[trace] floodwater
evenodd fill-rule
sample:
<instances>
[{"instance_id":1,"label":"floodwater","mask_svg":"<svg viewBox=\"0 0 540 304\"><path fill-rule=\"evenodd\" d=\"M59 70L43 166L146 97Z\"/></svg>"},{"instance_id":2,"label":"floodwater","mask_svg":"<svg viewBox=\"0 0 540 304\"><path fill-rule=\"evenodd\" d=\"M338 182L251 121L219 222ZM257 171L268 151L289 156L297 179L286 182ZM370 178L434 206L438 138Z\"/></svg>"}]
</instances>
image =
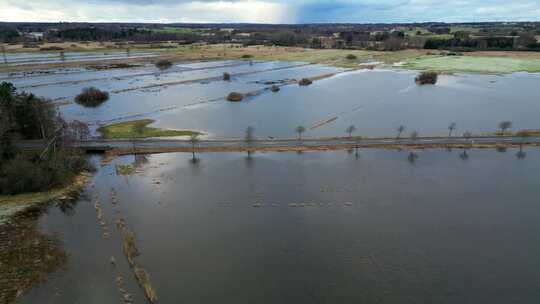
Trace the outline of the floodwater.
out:
<instances>
[{"instance_id":1,"label":"floodwater","mask_svg":"<svg viewBox=\"0 0 540 304\"><path fill-rule=\"evenodd\" d=\"M147 271L160 303L533 303L540 298L540 215L539 194L540 150L527 148L525 158L514 149L502 153L491 150L472 150L463 158L460 151L420 151L418 160L408 162L408 151L364 150L357 156L348 152L286 153L258 153L249 159L242 153L203 154L194 164L189 153L120 157L101 167L99 158L94 156L98 171L74 205L51 206L32 213L29 231L0 229L0 259L10 261L8 282L0 275L0 292L17 293L16 284L36 285L22 298L22 303L118 303L127 292L137 304L146 301L122 250L122 237L116 224L121 218L134 236L140 254L135 263ZM155 127L203 130L209 138L241 137L247 125L256 127L256 136L292 137L295 126L307 126L306 136L344 135L347 126L355 124L359 135L393 135L400 124L423 135L445 135L449 122L457 122L459 132L492 132L501 120L513 120L515 129L538 129L540 105L537 101L538 74L484 75L466 74L442 75L437 86L415 86L415 72L384 70L348 72L332 67L294 62L221 61L178 64L162 72L149 63L127 69L94 71L81 68L60 69L32 74L4 74L0 78L14 82L17 87L54 100L65 119L86 121L94 127L108 123L147 118L156 119ZM98 108L88 109L70 102L81 89L91 85L111 92L111 99ZM338 73L307 87L288 85L276 94L266 90L273 82ZM227 102L224 97L232 91L261 93L238 103ZM118 176L115 166L120 164L133 164L138 170L131 176ZM18 282L17 270L32 274L33 282ZM26 267L15 267L13 256L23 256ZM233 74L231 82L219 79L225 71Z\"/></svg>"},{"instance_id":2,"label":"floodwater","mask_svg":"<svg viewBox=\"0 0 540 304\"><path fill-rule=\"evenodd\" d=\"M537 101L537 85L540 80L540 74L519 73L506 75L489 75L467 74L442 75L437 86L418 86L413 82L416 72L400 70L383 70L347 72L342 69L319 65L308 65L298 62L218 61L210 62L178 64L168 70L160 71L151 64L132 68L100 71L53 71L49 74L38 74L33 77L20 77L11 79L17 87L54 100L67 120L75 119L87 122L95 127L117 122L146 118L154 119L156 127L201 130L208 134L207 138L224 138L242 137L247 126L255 127L257 137L294 137L294 129L300 124L307 128L306 136L333 136L345 134L344 130L352 124L358 128L357 135L382 136L394 135L398 125L405 125L408 132L417 131L422 135L445 135L450 122L457 122L457 133L468 131L475 133L493 132L501 120L511 120L517 129L537 129L540 105ZM81 89L89 86L94 86L111 92L110 100L98 108L84 108L72 102ZM278 94L265 90L273 82L329 74L339 73L332 77L318 81L308 87L285 85ZM248 98L241 103L228 103L225 98L232 91L244 93L257 91L262 94ZM219 78L225 71L233 74L232 81L224 81Z\"/></svg>"},{"instance_id":3,"label":"floodwater","mask_svg":"<svg viewBox=\"0 0 540 304\"><path fill-rule=\"evenodd\" d=\"M540 212L538 183L540 168L540 150L526 149L527 158L517 159L515 149L502 153L486 150L470 150L466 161L459 157L460 151L424 151L415 163L407 162L407 152L372 150L361 151L359 156L345 152L255 154L250 160L242 153L202 154L198 163L190 162L191 154L168 154L118 158L98 171L80 200L65 213L54 207L40 217L39 225L45 234L54 235L61 239L68 258L63 268L24 297L21 303L118 303L121 296L114 279L123 277L124 287L138 304L146 301L122 253L120 236L114 222L122 217L135 236L140 255L136 261L148 271L160 303L524 303L534 303L540 296ZM104 240L94 207L96 198L100 200L111 237ZM137 165L137 173L131 176L116 176L115 165L131 163ZM111 255L115 258L116 266L110 264Z\"/></svg>"}]
</instances>

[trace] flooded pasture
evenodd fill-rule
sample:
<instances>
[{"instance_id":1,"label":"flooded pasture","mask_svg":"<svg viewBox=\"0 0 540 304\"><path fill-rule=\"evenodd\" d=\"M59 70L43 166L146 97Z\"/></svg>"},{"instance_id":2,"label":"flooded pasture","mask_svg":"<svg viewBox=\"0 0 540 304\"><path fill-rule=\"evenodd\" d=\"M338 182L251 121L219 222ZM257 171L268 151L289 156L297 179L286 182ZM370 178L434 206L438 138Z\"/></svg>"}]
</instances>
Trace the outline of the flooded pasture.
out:
<instances>
[{"instance_id":1,"label":"flooded pasture","mask_svg":"<svg viewBox=\"0 0 540 304\"><path fill-rule=\"evenodd\" d=\"M525 155L516 151L471 150L463 157L463 151L427 150L418 152L419 158L407 161L408 151L368 150L356 154L344 152L280 153L258 153L249 158L243 153L204 153L193 163L190 153L123 156L101 166L100 157L92 156L98 170L81 195L72 205L48 205L25 214L20 224L0 226L0 302L21 298L21 303L142 303L155 295L160 303L487 303L530 303L540 297L540 260L538 186L540 164L540 149L526 148ZM408 132L419 131L421 135L446 135L449 122L457 122L458 133L469 131L475 133L493 132L501 120L513 121L515 129L538 129L540 105L537 101L538 74L481 75L469 74L441 75L436 86L418 86L413 82L417 72L402 70L352 70L295 62L233 60L209 62L178 63L162 71L149 62L122 69L63 68L37 72L1 74L0 79L13 82L16 87L50 99L66 119L88 122L94 133L97 127L111 123L150 118L154 127L204 131L206 138L243 138L246 126L253 126L257 137L293 138L296 126L306 126L306 136L342 136L349 125L355 125L360 136L392 136L399 125L405 125ZM72 101L82 88L93 86L110 93L110 99L98 108L85 108ZM233 91L252 95L238 103L227 102L225 97ZM329 75L333 75L302 87L291 80ZM267 89L273 84L283 85L276 94ZM223 81L224 72L231 73L231 81ZM31 60L48 60L34 56Z\"/></svg>"},{"instance_id":2,"label":"flooded pasture","mask_svg":"<svg viewBox=\"0 0 540 304\"><path fill-rule=\"evenodd\" d=\"M175 64L171 69L161 71L150 63L128 69L90 70L51 73L12 79L17 87L54 100L67 120L78 119L96 126L137 119L150 118L156 121L154 126L165 128L203 130L210 138L241 137L248 125L255 127L258 137L292 137L295 126L302 125L307 128L306 136L334 136L344 134L345 128L352 124L356 125L359 135L374 136L386 136L394 134L397 126L405 125L409 131L415 130L424 135L445 135L449 122L456 122L460 133L467 131L475 133L493 132L500 120L511 120L518 129L536 129L540 105L537 101L536 85L540 79L538 74L519 73L506 75L458 74L441 76L437 86L418 86L413 82L416 72L400 70L368 70L351 72L332 67L294 62L220 61L212 62ZM93 86L111 93L110 101L97 108L87 109L72 102L83 87ZM301 87L295 84L286 85L276 94L267 89L274 83L335 73L335 76L317 81L309 87ZM232 91L255 94L238 104L227 102L225 97ZM222 76L226 72L233 74L231 81L223 81Z\"/></svg>"},{"instance_id":3,"label":"flooded pasture","mask_svg":"<svg viewBox=\"0 0 540 304\"><path fill-rule=\"evenodd\" d=\"M539 297L540 267L538 181L540 169L540 151L527 148L527 158L517 159L513 149L503 153L484 150L471 150L466 161L459 157L460 151L424 151L413 165L406 160L406 152L379 150L361 151L359 157L345 152L256 154L249 159L241 153L202 154L198 163L192 163L190 154L170 154L120 157L99 170L79 201L66 213L52 206L38 220L43 234L58 236L67 257L64 267L24 297L21 303L120 303L126 291L135 303L145 302L145 294L138 284L122 250L122 235L117 225L119 218L133 234L139 254L135 262L146 270L160 303L337 303L381 302L386 303L530 303ZM133 175L118 176L115 167L121 164L131 164L137 169Z\"/></svg>"},{"instance_id":4,"label":"flooded pasture","mask_svg":"<svg viewBox=\"0 0 540 304\"><path fill-rule=\"evenodd\" d=\"M159 55L158 53L150 52L132 52L128 53L124 51L89 52L64 52L60 50L56 51L36 52L14 53L6 53L5 57L3 57L4 62L9 65L23 65L38 64L53 63L68 62L91 61L95 61L117 59L152 57Z\"/></svg>"}]
</instances>

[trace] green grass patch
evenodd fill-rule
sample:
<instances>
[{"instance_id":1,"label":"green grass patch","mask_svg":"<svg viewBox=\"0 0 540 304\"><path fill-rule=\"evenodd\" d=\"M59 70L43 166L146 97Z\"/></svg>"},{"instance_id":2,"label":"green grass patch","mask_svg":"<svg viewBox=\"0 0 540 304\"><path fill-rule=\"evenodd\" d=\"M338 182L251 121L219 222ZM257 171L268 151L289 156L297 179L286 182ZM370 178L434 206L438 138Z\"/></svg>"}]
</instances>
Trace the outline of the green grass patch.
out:
<instances>
[{"instance_id":1,"label":"green grass patch","mask_svg":"<svg viewBox=\"0 0 540 304\"><path fill-rule=\"evenodd\" d=\"M408 60L405 67L413 69L428 70L433 70L441 72L465 72L488 73L502 73L525 72L529 72L533 73L540 72L540 59L514 58L492 57L468 56L422 56Z\"/></svg>"},{"instance_id":2,"label":"green grass patch","mask_svg":"<svg viewBox=\"0 0 540 304\"><path fill-rule=\"evenodd\" d=\"M129 164L125 165L119 164L121 165L116 165L116 171L117 175L131 175L135 173L135 168L134 166Z\"/></svg>"},{"instance_id":3,"label":"green grass patch","mask_svg":"<svg viewBox=\"0 0 540 304\"><path fill-rule=\"evenodd\" d=\"M141 138L164 137L192 136L193 134L197 134L201 135L201 133L187 130L171 130L147 127L155 121L147 118L143 120L138 120L114 124L99 128L97 131L101 133L104 139L128 139Z\"/></svg>"}]
</instances>

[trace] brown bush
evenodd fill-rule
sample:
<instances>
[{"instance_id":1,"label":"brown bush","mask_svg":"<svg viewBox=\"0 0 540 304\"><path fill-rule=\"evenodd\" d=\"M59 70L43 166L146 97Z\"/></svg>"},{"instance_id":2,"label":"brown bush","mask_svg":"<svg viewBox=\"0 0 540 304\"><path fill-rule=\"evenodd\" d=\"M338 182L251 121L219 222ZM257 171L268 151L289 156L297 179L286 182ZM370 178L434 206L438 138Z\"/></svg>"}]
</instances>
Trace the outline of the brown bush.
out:
<instances>
[{"instance_id":1,"label":"brown bush","mask_svg":"<svg viewBox=\"0 0 540 304\"><path fill-rule=\"evenodd\" d=\"M174 64L171 61L167 60L163 59L165 60L160 60L155 63L155 66L161 70L167 69L171 67Z\"/></svg>"},{"instance_id":2,"label":"brown bush","mask_svg":"<svg viewBox=\"0 0 540 304\"><path fill-rule=\"evenodd\" d=\"M80 94L76 96L75 101L79 104L86 107L96 107L100 105L106 101L109 97L109 93L98 89L94 87L87 87L89 88L84 88Z\"/></svg>"},{"instance_id":3,"label":"brown bush","mask_svg":"<svg viewBox=\"0 0 540 304\"><path fill-rule=\"evenodd\" d=\"M238 102L242 101L244 97L243 94L235 92L233 92L228 95L227 100L231 102Z\"/></svg>"},{"instance_id":4,"label":"brown bush","mask_svg":"<svg viewBox=\"0 0 540 304\"><path fill-rule=\"evenodd\" d=\"M433 71L425 71L421 73L415 78L415 82L419 85L433 84L431 85L433 85L437 83L438 77L438 73Z\"/></svg>"},{"instance_id":5,"label":"brown bush","mask_svg":"<svg viewBox=\"0 0 540 304\"><path fill-rule=\"evenodd\" d=\"M304 78L300 80L299 85L302 86L308 86L312 84L313 82L313 81L307 78Z\"/></svg>"}]
</instances>

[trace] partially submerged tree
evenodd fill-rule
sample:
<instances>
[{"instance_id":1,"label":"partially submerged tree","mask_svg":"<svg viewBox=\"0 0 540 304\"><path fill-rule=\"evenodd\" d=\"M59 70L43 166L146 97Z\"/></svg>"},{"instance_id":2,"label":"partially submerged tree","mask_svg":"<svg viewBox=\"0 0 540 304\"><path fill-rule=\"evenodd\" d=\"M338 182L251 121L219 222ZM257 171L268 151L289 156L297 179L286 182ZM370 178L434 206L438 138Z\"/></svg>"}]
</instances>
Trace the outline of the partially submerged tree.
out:
<instances>
[{"instance_id":1,"label":"partially submerged tree","mask_svg":"<svg viewBox=\"0 0 540 304\"><path fill-rule=\"evenodd\" d=\"M350 125L348 128L347 126L346 133L348 133L350 139L352 136L352 132L353 134L356 130L356 127L354 125Z\"/></svg>"},{"instance_id":2,"label":"partially submerged tree","mask_svg":"<svg viewBox=\"0 0 540 304\"><path fill-rule=\"evenodd\" d=\"M526 157L526 153L523 150L523 146L531 135L529 132L525 131L520 131L518 134L518 135L521 139L519 146L519 150L516 155L519 158L517 159L522 159Z\"/></svg>"},{"instance_id":3,"label":"partially submerged tree","mask_svg":"<svg viewBox=\"0 0 540 304\"><path fill-rule=\"evenodd\" d=\"M413 131L410 136L410 138L413 144L417 142L419 138L419 133L417 131Z\"/></svg>"},{"instance_id":4,"label":"partially submerged tree","mask_svg":"<svg viewBox=\"0 0 540 304\"><path fill-rule=\"evenodd\" d=\"M499 135L503 136L507 130L511 129L512 127L512 122L510 121L501 121L498 126L500 131Z\"/></svg>"},{"instance_id":5,"label":"partially submerged tree","mask_svg":"<svg viewBox=\"0 0 540 304\"><path fill-rule=\"evenodd\" d=\"M408 156L408 158L409 162L413 163L417 160L419 156L417 154L414 150L411 150ZM410 139L413 144L416 144L419 138L419 134L417 131L413 131L410 136Z\"/></svg>"},{"instance_id":6,"label":"partially submerged tree","mask_svg":"<svg viewBox=\"0 0 540 304\"><path fill-rule=\"evenodd\" d=\"M236 92L232 92L227 96L227 100L231 102L241 102L243 100L244 96L243 94Z\"/></svg>"},{"instance_id":7,"label":"partially submerged tree","mask_svg":"<svg viewBox=\"0 0 540 304\"><path fill-rule=\"evenodd\" d=\"M255 128L251 126L248 126L245 131L245 135L244 140L246 144L248 157L249 159L251 156L251 145L255 138L254 137Z\"/></svg>"},{"instance_id":8,"label":"partially submerged tree","mask_svg":"<svg viewBox=\"0 0 540 304\"><path fill-rule=\"evenodd\" d=\"M398 133L397 138L398 141L400 139L402 134L406 129L407 128L403 125L400 125L397 129Z\"/></svg>"},{"instance_id":9,"label":"partially submerged tree","mask_svg":"<svg viewBox=\"0 0 540 304\"><path fill-rule=\"evenodd\" d=\"M298 134L298 140L301 141L302 139L302 135L306 130L307 129L303 126L299 126L295 128L295 132Z\"/></svg>"},{"instance_id":10,"label":"partially submerged tree","mask_svg":"<svg viewBox=\"0 0 540 304\"><path fill-rule=\"evenodd\" d=\"M81 93L76 96L75 99L76 103L81 105L85 107L95 107L99 106L103 103L109 99L109 93L98 89L94 87L88 87L83 89Z\"/></svg>"},{"instance_id":11,"label":"partially submerged tree","mask_svg":"<svg viewBox=\"0 0 540 304\"><path fill-rule=\"evenodd\" d=\"M463 145L463 151L461 155L460 156L463 160L468 159L467 146L465 145ZM465 139L466 143L470 140L472 136L471 132L466 131L466 132L463 133L462 137ZM471 144L472 146L472 143Z\"/></svg>"},{"instance_id":12,"label":"partially submerged tree","mask_svg":"<svg viewBox=\"0 0 540 304\"><path fill-rule=\"evenodd\" d=\"M449 126L448 128L449 132L448 138L449 137L451 137L454 130L456 129L457 125L455 122L452 122Z\"/></svg>"},{"instance_id":13,"label":"partially submerged tree","mask_svg":"<svg viewBox=\"0 0 540 304\"><path fill-rule=\"evenodd\" d=\"M231 79L231 74L227 72L224 72L223 75L223 80L226 81L230 81Z\"/></svg>"},{"instance_id":14,"label":"partially submerged tree","mask_svg":"<svg viewBox=\"0 0 540 304\"><path fill-rule=\"evenodd\" d=\"M300 80L299 83L300 86L308 86L312 84L313 82L312 80L307 78L304 78Z\"/></svg>"},{"instance_id":15,"label":"partially submerged tree","mask_svg":"<svg viewBox=\"0 0 540 304\"><path fill-rule=\"evenodd\" d=\"M438 73L433 71L425 71L421 73L415 78L415 82L419 85L433 85L437 83L438 77Z\"/></svg>"},{"instance_id":16,"label":"partially submerged tree","mask_svg":"<svg viewBox=\"0 0 540 304\"><path fill-rule=\"evenodd\" d=\"M196 160L195 148L199 141L199 134L197 133L192 133L190 136L189 142L191 143L192 147L192 160L195 164Z\"/></svg>"},{"instance_id":17,"label":"partially submerged tree","mask_svg":"<svg viewBox=\"0 0 540 304\"><path fill-rule=\"evenodd\" d=\"M155 65L158 69L163 70L171 68L173 64L171 61L164 59L163 59L156 62Z\"/></svg>"},{"instance_id":18,"label":"partially submerged tree","mask_svg":"<svg viewBox=\"0 0 540 304\"><path fill-rule=\"evenodd\" d=\"M280 91L280 87L276 85L272 85L271 87L271 91L275 93Z\"/></svg>"}]
</instances>

